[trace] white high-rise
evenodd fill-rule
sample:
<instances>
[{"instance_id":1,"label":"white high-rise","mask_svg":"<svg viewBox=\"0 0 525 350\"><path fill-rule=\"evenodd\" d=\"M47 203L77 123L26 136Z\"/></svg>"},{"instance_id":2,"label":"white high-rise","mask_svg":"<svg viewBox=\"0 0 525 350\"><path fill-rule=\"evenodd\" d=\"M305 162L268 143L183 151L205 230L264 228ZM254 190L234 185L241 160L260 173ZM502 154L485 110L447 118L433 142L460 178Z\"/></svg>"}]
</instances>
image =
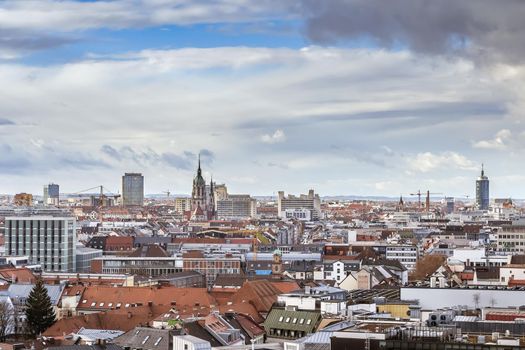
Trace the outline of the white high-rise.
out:
<instances>
[{"instance_id":1,"label":"white high-rise","mask_svg":"<svg viewBox=\"0 0 525 350\"><path fill-rule=\"evenodd\" d=\"M40 264L45 271L58 272L76 272L76 221L74 217L64 212L60 211L52 212L25 211L23 212L16 212L11 216L6 216L5 221L5 249L6 255L13 256L28 256L30 264Z\"/></svg>"}]
</instances>

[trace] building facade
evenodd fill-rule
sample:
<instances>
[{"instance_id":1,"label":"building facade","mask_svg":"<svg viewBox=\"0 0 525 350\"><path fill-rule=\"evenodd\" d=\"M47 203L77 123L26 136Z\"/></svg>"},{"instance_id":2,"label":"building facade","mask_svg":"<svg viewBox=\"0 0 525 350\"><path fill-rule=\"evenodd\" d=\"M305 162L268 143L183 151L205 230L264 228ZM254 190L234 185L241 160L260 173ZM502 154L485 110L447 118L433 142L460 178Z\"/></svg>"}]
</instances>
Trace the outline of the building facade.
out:
<instances>
[{"instance_id":1,"label":"building facade","mask_svg":"<svg viewBox=\"0 0 525 350\"><path fill-rule=\"evenodd\" d=\"M483 166L482 164L482 168L480 176L476 181L476 204L479 210L489 210L489 178L485 175Z\"/></svg>"},{"instance_id":2,"label":"building facade","mask_svg":"<svg viewBox=\"0 0 525 350\"><path fill-rule=\"evenodd\" d=\"M240 195L227 195L227 197L223 199L217 200L217 218L226 220L237 219L248 219L256 216L256 200L249 195Z\"/></svg>"},{"instance_id":3,"label":"building facade","mask_svg":"<svg viewBox=\"0 0 525 350\"><path fill-rule=\"evenodd\" d=\"M43 204L46 205L59 205L59 185L57 184L51 183L49 184L44 186L43 191Z\"/></svg>"},{"instance_id":4,"label":"building facade","mask_svg":"<svg viewBox=\"0 0 525 350\"><path fill-rule=\"evenodd\" d=\"M138 173L126 173L122 178L122 206L142 206L144 201L144 178L142 174Z\"/></svg>"},{"instance_id":5,"label":"building facade","mask_svg":"<svg viewBox=\"0 0 525 350\"><path fill-rule=\"evenodd\" d=\"M302 209L311 210L311 218L315 220L319 219L321 215L321 201L319 195L314 193L314 190L309 190L309 193L306 195L295 196L291 195L285 196L284 191L278 191L278 214L281 218L286 217L286 212L290 210Z\"/></svg>"},{"instance_id":6,"label":"building facade","mask_svg":"<svg viewBox=\"0 0 525 350\"><path fill-rule=\"evenodd\" d=\"M216 215L215 209L214 186L212 179L208 187L202 175L200 156L199 157L197 173L193 181L192 195L191 200L191 210L190 221L204 221L213 220Z\"/></svg>"},{"instance_id":7,"label":"building facade","mask_svg":"<svg viewBox=\"0 0 525 350\"><path fill-rule=\"evenodd\" d=\"M76 221L74 217L68 216L37 216L25 215L23 216L16 216L6 217L5 222L5 242L6 255L19 256L28 256L30 264L40 264L44 271L69 272L76 272Z\"/></svg>"}]
</instances>

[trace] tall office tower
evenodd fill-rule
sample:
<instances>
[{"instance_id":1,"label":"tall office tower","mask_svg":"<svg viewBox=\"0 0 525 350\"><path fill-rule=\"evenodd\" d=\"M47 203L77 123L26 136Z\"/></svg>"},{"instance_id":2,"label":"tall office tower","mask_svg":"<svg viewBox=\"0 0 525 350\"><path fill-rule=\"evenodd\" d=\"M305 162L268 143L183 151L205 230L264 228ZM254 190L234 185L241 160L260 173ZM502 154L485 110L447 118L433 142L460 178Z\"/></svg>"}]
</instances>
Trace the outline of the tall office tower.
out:
<instances>
[{"instance_id":1,"label":"tall office tower","mask_svg":"<svg viewBox=\"0 0 525 350\"><path fill-rule=\"evenodd\" d=\"M51 183L49 184L44 186L43 193L43 204L46 205L59 205L59 185L57 184Z\"/></svg>"},{"instance_id":2,"label":"tall office tower","mask_svg":"<svg viewBox=\"0 0 525 350\"><path fill-rule=\"evenodd\" d=\"M144 178L142 174L138 173L126 173L122 178L122 206L142 206L144 201Z\"/></svg>"},{"instance_id":3,"label":"tall office tower","mask_svg":"<svg viewBox=\"0 0 525 350\"><path fill-rule=\"evenodd\" d=\"M28 256L30 264L40 264L45 271L56 272L76 272L76 222L75 217L66 212L57 210L30 210L14 211L10 216L6 216L5 221L5 245L6 255L15 256Z\"/></svg>"},{"instance_id":4,"label":"tall office tower","mask_svg":"<svg viewBox=\"0 0 525 350\"><path fill-rule=\"evenodd\" d=\"M489 210L489 181L488 177L484 173L484 168L482 163L481 174L476 181L476 204L479 210Z\"/></svg>"}]
</instances>

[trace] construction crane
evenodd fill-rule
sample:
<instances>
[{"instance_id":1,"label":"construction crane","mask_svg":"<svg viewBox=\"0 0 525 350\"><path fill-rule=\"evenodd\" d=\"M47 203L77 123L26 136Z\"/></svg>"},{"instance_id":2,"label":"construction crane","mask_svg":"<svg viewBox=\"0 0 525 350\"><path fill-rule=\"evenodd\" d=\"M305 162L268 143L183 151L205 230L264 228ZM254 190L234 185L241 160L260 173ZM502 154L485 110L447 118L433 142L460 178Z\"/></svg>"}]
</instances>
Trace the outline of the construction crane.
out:
<instances>
[{"instance_id":1,"label":"construction crane","mask_svg":"<svg viewBox=\"0 0 525 350\"><path fill-rule=\"evenodd\" d=\"M169 189L168 190L161 192L164 193L165 193L169 199L171 193Z\"/></svg>"},{"instance_id":2,"label":"construction crane","mask_svg":"<svg viewBox=\"0 0 525 350\"><path fill-rule=\"evenodd\" d=\"M104 199L108 197L113 197L115 200L121 196L111 191L110 191L102 185L86 189L73 193L70 194L74 195L78 195L82 196L84 192L87 192L95 190L99 190L99 199L98 204L99 208L104 206ZM92 194L84 194L86 195L90 195L94 197ZM108 194L106 195L105 193L104 195L104 191Z\"/></svg>"},{"instance_id":3,"label":"construction crane","mask_svg":"<svg viewBox=\"0 0 525 350\"><path fill-rule=\"evenodd\" d=\"M443 195L443 193L431 193L428 189L426 192L426 203L425 201L426 210L428 213L430 206L430 195ZM421 211L421 197L423 193L419 190L415 193L410 193L411 196L418 196L418 210Z\"/></svg>"}]
</instances>

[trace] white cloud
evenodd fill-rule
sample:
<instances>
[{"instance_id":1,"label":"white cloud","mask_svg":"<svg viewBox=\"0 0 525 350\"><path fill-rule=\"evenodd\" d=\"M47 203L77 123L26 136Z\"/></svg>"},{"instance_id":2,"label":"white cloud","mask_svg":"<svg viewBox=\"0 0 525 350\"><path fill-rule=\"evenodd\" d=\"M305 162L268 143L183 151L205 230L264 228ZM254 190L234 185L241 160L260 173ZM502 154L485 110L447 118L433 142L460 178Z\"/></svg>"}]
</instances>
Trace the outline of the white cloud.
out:
<instances>
[{"instance_id":1,"label":"white cloud","mask_svg":"<svg viewBox=\"0 0 525 350\"><path fill-rule=\"evenodd\" d=\"M467 129L471 140L479 140L507 118L505 107L522 99L521 84L511 84L508 79L521 79L519 75L502 80L494 79L467 61L420 57L404 52L309 47L301 50L239 47L220 47L204 49L145 50L118 57L97 57L61 65L33 66L0 63L0 79L7 88L0 95L0 119L13 120L13 125L0 126L1 141L14 147L9 164L19 164L16 150L23 148L33 139L43 146L53 145L53 161L46 170L44 161L38 162L38 171L31 171L31 158L22 166L30 170L20 175L19 183L27 186L16 191L40 191L40 184L50 181L61 182L66 190L87 188L85 181L95 181L111 188L118 188L121 172L132 170L145 172L147 192L175 189L179 193L190 192L194 164L169 168L157 162L149 163L143 168L126 161L119 162L106 157L100 152L102 145L111 145L116 151L128 147L137 150L153 149L158 154L183 155L185 150L196 154L203 148L213 151L217 158L205 170L226 182L235 181L237 188L231 191L268 195L286 184L294 193L317 184L319 193L374 193L398 195L406 187L423 180L428 173L441 167L452 177L476 166L460 150ZM92 160L95 170L85 169L82 176L69 176L69 170L60 166L61 154L72 155L79 153ZM509 169L496 158L477 157L475 147L469 157L494 164L490 168ZM0 192L13 192L15 180L0 183ZM387 187L380 191L374 184L392 180L399 188ZM427 153L414 154L414 145L424 145ZM362 179L345 186L340 177ZM254 166L255 162L262 164L282 164L286 167ZM30 154L42 160L52 153L37 155L38 149ZM263 144L280 142L278 151ZM451 145L448 152L441 152L444 141ZM519 135L520 129L508 126L514 135ZM256 187L251 183L255 172L257 176ZM326 183L327 173L335 182ZM106 164L96 164L101 158Z\"/></svg>"},{"instance_id":2,"label":"white cloud","mask_svg":"<svg viewBox=\"0 0 525 350\"><path fill-rule=\"evenodd\" d=\"M406 161L409 168L414 171L424 173L439 169L447 171L460 169L461 170L476 170L476 164L464 156L455 152L445 152L437 154L429 152L424 152L416 155L407 157Z\"/></svg>"},{"instance_id":3,"label":"white cloud","mask_svg":"<svg viewBox=\"0 0 525 350\"><path fill-rule=\"evenodd\" d=\"M508 143L511 139L512 135L511 131L507 129L503 129L498 131L493 139L487 140L476 141L472 146L476 148L485 149L504 150L508 148Z\"/></svg>"},{"instance_id":4,"label":"white cloud","mask_svg":"<svg viewBox=\"0 0 525 350\"><path fill-rule=\"evenodd\" d=\"M270 144L280 143L285 141L286 140L286 136L283 130L282 129L278 129L272 134L265 134L261 136L261 138L262 142Z\"/></svg>"},{"instance_id":5,"label":"white cloud","mask_svg":"<svg viewBox=\"0 0 525 350\"><path fill-rule=\"evenodd\" d=\"M82 30L96 28L111 28L116 29L166 25L187 25L199 23L221 23L251 21L260 21L283 17L292 7L292 1L274 0L260 0L255 2L247 0L207 0L203 1L181 0L128 0L83 2L67 0L5 0L0 3L0 28L9 29L67 31Z\"/></svg>"}]
</instances>

